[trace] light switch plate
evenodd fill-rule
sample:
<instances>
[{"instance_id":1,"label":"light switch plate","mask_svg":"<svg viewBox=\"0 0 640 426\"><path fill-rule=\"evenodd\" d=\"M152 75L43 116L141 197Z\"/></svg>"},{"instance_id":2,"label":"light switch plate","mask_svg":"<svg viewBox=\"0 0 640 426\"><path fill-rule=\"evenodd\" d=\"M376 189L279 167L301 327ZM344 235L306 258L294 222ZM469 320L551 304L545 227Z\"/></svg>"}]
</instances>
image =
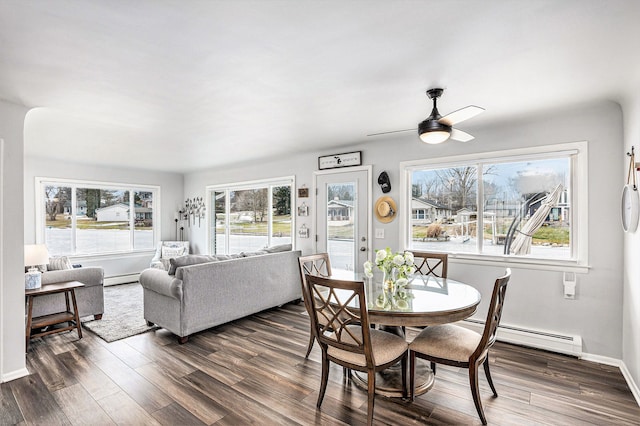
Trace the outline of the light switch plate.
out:
<instances>
[{"instance_id":1,"label":"light switch plate","mask_svg":"<svg viewBox=\"0 0 640 426\"><path fill-rule=\"evenodd\" d=\"M375 229L375 238L378 239L383 239L384 237L384 229Z\"/></svg>"}]
</instances>

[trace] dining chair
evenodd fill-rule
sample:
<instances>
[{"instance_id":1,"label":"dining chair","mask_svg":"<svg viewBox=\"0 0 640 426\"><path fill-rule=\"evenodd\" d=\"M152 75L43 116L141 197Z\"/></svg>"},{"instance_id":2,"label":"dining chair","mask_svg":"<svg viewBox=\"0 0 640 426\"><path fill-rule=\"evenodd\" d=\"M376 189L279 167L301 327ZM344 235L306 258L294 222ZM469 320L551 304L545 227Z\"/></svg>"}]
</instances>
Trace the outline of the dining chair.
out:
<instances>
[{"instance_id":1,"label":"dining chair","mask_svg":"<svg viewBox=\"0 0 640 426\"><path fill-rule=\"evenodd\" d=\"M306 275L306 291L312 312L311 319L318 342L322 350L322 370L321 385L317 402L318 409L320 409L325 393L328 380L330 361L345 368L367 373L368 402L367 411L367 425L373 424L376 377L376 373L383 370L401 361L403 396L407 397L407 357L408 345L404 339L394 334L370 328L366 303L364 282L333 279L310 275Z\"/></svg>"},{"instance_id":2,"label":"dining chair","mask_svg":"<svg viewBox=\"0 0 640 426\"><path fill-rule=\"evenodd\" d=\"M448 266L448 253L437 253L418 251L411 251L414 257L414 264L416 268L416 273L423 275L431 275L442 278L447 278Z\"/></svg>"},{"instance_id":3,"label":"dining chair","mask_svg":"<svg viewBox=\"0 0 640 426\"><path fill-rule=\"evenodd\" d=\"M299 261L301 277L302 290L304 305L310 317L312 314L308 301L308 299L305 295L306 283L306 275L314 275L323 277L327 277L331 276L331 267L328 253L320 253L311 255L299 257ZM305 358L308 358L316 339L315 336L315 331L312 324L310 323L310 334L308 346Z\"/></svg>"},{"instance_id":4,"label":"dining chair","mask_svg":"<svg viewBox=\"0 0 640 426\"><path fill-rule=\"evenodd\" d=\"M511 270L507 268L504 275L496 279L484 328L481 334L455 324L447 324L431 326L424 329L409 345L411 399L414 400L415 392L415 370L416 358L421 358L433 362L468 369L471 391L476 409L483 424L487 424L479 394L478 369L482 363L490 387L495 398L498 396L490 374L488 351L495 341L497 329L500 322L507 287L511 274Z\"/></svg>"},{"instance_id":5,"label":"dining chair","mask_svg":"<svg viewBox=\"0 0 640 426\"><path fill-rule=\"evenodd\" d=\"M411 251L414 257L414 265L416 268L416 274L424 275L429 275L441 278L447 278L448 272L448 253L440 253L417 251ZM430 364L431 369L435 375L436 368L436 364L432 361Z\"/></svg>"}]
</instances>

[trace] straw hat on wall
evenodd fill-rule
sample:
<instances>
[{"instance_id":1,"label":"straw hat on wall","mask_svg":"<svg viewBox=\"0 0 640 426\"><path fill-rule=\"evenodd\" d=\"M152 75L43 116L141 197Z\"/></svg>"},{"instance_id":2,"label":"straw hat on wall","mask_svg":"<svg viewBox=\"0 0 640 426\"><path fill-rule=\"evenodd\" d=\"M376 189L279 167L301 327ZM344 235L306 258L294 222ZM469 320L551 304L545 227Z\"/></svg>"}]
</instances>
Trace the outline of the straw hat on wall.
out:
<instances>
[{"instance_id":1,"label":"straw hat on wall","mask_svg":"<svg viewBox=\"0 0 640 426\"><path fill-rule=\"evenodd\" d=\"M397 211L396 202L390 197L386 196L382 196L376 201L374 211L377 220L383 223L388 223L394 220Z\"/></svg>"}]
</instances>

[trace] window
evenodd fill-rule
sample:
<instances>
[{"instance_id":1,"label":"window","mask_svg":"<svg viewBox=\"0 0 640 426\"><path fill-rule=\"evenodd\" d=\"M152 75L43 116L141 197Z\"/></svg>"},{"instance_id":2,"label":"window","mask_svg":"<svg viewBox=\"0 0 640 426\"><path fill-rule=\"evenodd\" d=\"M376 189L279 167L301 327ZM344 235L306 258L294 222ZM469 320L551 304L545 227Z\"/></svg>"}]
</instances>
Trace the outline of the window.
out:
<instances>
[{"instance_id":1,"label":"window","mask_svg":"<svg viewBox=\"0 0 640 426\"><path fill-rule=\"evenodd\" d=\"M158 198L159 188L155 187L114 184L104 184L96 182L83 182L37 178L37 207L40 211L37 215L39 223L38 228L51 255L89 255L153 249L156 230L153 219L154 199Z\"/></svg>"},{"instance_id":2,"label":"window","mask_svg":"<svg viewBox=\"0 0 640 426\"><path fill-rule=\"evenodd\" d=\"M579 178L586 175L586 143L567 144L495 153L486 153L446 159L405 162L400 165L409 186L402 191L406 194L407 215L404 223L405 247L417 250L447 252L463 258L476 256L517 259L527 262L571 262L586 265L586 179Z\"/></svg>"},{"instance_id":3,"label":"window","mask_svg":"<svg viewBox=\"0 0 640 426\"><path fill-rule=\"evenodd\" d=\"M210 220L209 233L209 252L213 254L231 254L246 251L255 251L273 245L292 243L294 224L292 212L292 190L295 180L291 177L255 182L249 182L219 186L211 186L207 188Z\"/></svg>"}]
</instances>

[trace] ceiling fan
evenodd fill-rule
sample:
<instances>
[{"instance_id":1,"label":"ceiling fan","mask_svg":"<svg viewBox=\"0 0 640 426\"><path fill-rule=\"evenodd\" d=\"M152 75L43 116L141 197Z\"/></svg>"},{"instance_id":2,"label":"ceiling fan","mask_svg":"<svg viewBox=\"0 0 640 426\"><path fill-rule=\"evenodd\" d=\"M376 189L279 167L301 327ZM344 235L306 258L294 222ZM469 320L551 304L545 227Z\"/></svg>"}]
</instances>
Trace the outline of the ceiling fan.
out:
<instances>
[{"instance_id":1,"label":"ceiling fan","mask_svg":"<svg viewBox=\"0 0 640 426\"><path fill-rule=\"evenodd\" d=\"M472 105L465 107L443 116L438 112L436 104L437 100L442 94L445 89L439 88L428 89L426 93L429 98L433 100L433 108L429 117L428 117L418 125L418 133L421 140L426 143L431 144L436 144L441 143L449 139L465 142L471 141L474 137L466 132L453 128L454 125L477 115L484 111L484 108ZM415 131L415 129L406 129L402 130L392 131L370 134L366 136L375 136L394 133L410 131Z\"/></svg>"}]
</instances>

